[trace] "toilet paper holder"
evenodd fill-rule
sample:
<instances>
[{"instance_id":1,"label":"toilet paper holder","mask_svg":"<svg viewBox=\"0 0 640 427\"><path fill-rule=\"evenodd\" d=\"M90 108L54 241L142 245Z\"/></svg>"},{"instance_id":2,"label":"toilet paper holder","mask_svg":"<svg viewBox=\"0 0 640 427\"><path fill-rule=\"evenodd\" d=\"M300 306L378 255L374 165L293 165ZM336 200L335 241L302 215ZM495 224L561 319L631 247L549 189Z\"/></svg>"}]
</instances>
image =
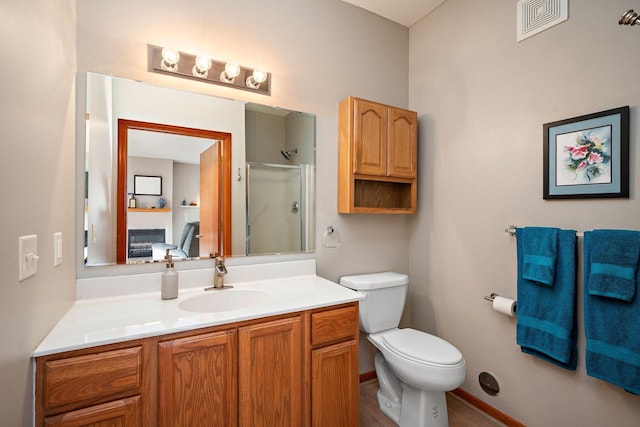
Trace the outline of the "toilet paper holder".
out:
<instances>
[{"instance_id":1,"label":"toilet paper holder","mask_svg":"<svg viewBox=\"0 0 640 427\"><path fill-rule=\"evenodd\" d=\"M502 297L496 293L492 293L488 296L484 296L484 299L491 302L493 310L512 317L515 317L517 312L517 302L511 299Z\"/></svg>"},{"instance_id":2,"label":"toilet paper holder","mask_svg":"<svg viewBox=\"0 0 640 427\"><path fill-rule=\"evenodd\" d=\"M496 297L500 295L496 293L492 293L488 296L484 296L484 299L488 301L493 302L495 298Z\"/></svg>"}]
</instances>

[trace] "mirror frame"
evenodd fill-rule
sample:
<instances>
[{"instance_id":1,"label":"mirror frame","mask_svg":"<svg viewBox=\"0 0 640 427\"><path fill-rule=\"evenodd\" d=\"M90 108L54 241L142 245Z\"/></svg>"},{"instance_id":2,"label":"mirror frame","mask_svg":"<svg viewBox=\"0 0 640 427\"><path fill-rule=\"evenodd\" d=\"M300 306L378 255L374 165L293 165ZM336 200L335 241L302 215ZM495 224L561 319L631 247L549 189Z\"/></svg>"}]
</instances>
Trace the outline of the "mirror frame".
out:
<instances>
[{"instance_id":1,"label":"mirror frame","mask_svg":"<svg viewBox=\"0 0 640 427\"><path fill-rule=\"evenodd\" d=\"M232 135L230 133L139 121L122 119L118 119L118 136L117 207L116 264L127 264L127 214L128 210L127 197L128 131L131 129L157 132L218 140L222 142L220 167L218 169L219 179L218 204L220 213L219 218L218 229L222 235L218 240L218 255L232 254L231 241L231 151Z\"/></svg>"}]
</instances>

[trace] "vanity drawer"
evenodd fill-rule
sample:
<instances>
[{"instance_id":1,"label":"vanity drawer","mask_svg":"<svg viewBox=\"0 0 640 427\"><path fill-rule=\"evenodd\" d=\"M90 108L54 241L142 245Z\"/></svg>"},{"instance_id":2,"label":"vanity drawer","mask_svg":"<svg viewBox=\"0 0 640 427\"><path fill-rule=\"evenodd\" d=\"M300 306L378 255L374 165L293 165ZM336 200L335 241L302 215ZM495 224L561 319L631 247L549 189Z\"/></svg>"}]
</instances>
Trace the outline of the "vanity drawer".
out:
<instances>
[{"instance_id":1,"label":"vanity drawer","mask_svg":"<svg viewBox=\"0 0 640 427\"><path fill-rule=\"evenodd\" d=\"M142 346L128 348L56 360L49 360L44 363L44 405L46 410L71 405L78 407L119 396L139 394L142 386Z\"/></svg>"},{"instance_id":2,"label":"vanity drawer","mask_svg":"<svg viewBox=\"0 0 640 427\"><path fill-rule=\"evenodd\" d=\"M353 305L342 308L312 313L311 318L311 336L312 346L315 347L357 338L358 330L358 314L357 305Z\"/></svg>"}]
</instances>

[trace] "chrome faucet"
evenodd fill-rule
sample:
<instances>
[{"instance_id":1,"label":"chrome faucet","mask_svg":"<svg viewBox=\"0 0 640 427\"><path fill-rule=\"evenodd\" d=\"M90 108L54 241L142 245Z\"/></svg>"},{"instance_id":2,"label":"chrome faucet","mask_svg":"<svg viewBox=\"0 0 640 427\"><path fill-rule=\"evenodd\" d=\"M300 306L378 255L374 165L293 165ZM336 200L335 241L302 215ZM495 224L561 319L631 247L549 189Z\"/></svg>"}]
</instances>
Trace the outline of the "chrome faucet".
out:
<instances>
[{"instance_id":1,"label":"chrome faucet","mask_svg":"<svg viewBox=\"0 0 640 427\"><path fill-rule=\"evenodd\" d=\"M230 285L224 285L224 276L228 273L224 263L224 257L220 256L214 256L214 282L213 286L205 288L205 291L217 289L226 289L234 287Z\"/></svg>"}]
</instances>

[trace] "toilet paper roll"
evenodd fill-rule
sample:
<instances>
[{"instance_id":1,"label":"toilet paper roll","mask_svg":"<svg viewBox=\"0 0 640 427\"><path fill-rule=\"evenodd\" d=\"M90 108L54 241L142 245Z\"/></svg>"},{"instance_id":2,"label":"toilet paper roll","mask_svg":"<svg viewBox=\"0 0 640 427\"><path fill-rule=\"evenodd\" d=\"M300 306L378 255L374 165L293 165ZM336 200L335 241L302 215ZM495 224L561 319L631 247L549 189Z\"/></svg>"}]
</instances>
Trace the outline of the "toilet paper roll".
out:
<instances>
[{"instance_id":1,"label":"toilet paper roll","mask_svg":"<svg viewBox=\"0 0 640 427\"><path fill-rule=\"evenodd\" d=\"M516 316L517 310L517 302L511 299L499 296L495 296L492 305L494 310L498 312L506 315L512 317Z\"/></svg>"}]
</instances>

